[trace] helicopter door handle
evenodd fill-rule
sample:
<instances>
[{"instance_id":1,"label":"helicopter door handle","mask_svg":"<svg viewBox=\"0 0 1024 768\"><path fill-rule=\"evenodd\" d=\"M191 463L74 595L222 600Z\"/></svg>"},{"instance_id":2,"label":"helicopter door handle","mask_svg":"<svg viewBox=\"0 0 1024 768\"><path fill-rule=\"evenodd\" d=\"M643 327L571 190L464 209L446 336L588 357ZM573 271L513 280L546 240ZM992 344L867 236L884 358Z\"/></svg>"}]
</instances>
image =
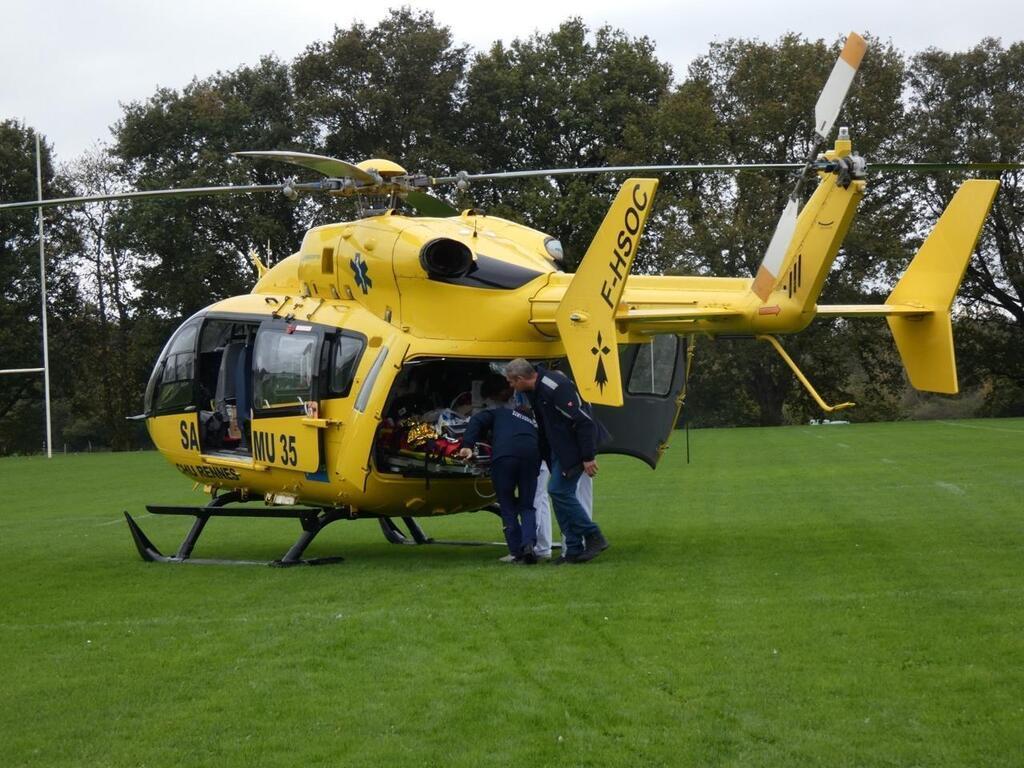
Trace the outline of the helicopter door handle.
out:
<instances>
[{"instance_id":1,"label":"helicopter door handle","mask_svg":"<svg viewBox=\"0 0 1024 768\"><path fill-rule=\"evenodd\" d=\"M342 420L323 418L302 418L300 422L304 425L322 429L327 428L331 426L335 426L339 427L343 425Z\"/></svg>"}]
</instances>

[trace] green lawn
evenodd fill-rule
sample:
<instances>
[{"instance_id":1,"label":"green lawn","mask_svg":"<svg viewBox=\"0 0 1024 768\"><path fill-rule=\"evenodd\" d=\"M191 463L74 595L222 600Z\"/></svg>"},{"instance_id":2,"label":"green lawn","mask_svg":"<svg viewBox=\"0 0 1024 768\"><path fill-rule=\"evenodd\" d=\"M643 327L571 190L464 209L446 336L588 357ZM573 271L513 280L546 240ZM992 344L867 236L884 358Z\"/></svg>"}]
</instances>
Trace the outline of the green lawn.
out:
<instances>
[{"instance_id":1,"label":"green lawn","mask_svg":"<svg viewBox=\"0 0 1024 768\"><path fill-rule=\"evenodd\" d=\"M693 462L687 467L680 433L656 474L635 461L606 456L596 487L597 514L613 547L598 560L585 566L518 568L497 564L498 549L388 546L373 521L338 522L322 534L311 554L345 554L343 565L293 569L145 564L138 558L119 512L143 513L143 503L201 503L201 497L154 453L1 459L0 765L6 766L192 766L823 765L1020 766L1024 756L1024 420L1003 420L692 431ZM294 521L212 520L195 554L269 559L281 555L298 531ZM497 518L482 513L423 522L429 534L447 537L498 538ZM147 516L140 523L159 546L173 552L189 520Z\"/></svg>"}]
</instances>

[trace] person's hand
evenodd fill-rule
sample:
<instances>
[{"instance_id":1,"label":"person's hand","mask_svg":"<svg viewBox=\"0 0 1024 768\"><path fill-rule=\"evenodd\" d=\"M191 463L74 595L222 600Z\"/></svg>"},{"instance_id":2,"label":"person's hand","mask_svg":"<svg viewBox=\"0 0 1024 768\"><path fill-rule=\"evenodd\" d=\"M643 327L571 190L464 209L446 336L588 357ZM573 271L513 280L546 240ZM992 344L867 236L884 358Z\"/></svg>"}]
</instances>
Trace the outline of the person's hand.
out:
<instances>
[{"instance_id":1,"label":"person's hand","mask_svg":"<svg viewBox=\"0 0 1024 768\"><path fill-rule=\"evenodd\" d=\"M473 454L473 449L466 447L464 447L459 450L457 455L462 459L467 459L471 458Z\"/></svg>"},{"instance_id":2,"label":"person's hand","mask_svg":"<svg viewBox=\"0 0 1024 768\"><path fill-rule=\"evenodd\" d=\"M588 476L593 477L597 474L598 470L598 466L596 460L589 461L583 461L583 470Z\"/></svg>"}]
</instances>

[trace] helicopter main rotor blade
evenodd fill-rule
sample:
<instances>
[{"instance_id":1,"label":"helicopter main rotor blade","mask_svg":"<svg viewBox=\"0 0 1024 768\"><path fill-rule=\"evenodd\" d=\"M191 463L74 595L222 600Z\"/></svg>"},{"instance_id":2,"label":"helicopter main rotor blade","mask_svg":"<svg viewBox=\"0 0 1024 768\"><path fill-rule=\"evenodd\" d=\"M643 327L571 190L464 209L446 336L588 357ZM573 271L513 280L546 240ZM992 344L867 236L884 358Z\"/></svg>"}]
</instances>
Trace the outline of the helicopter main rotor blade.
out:
<instances>
[{"instance_id":1,"label":"helicopter main rotor blade","mask_svg":"<svg viewBox=\"0 0 1024 768\"><path fill-rule=\"evenodd\" d=\"M317 183L222 186L156 190L5 203L0 203L0 210L8 210L73 206L116 200L153 200L211 195L225 195L292 190L313 192L330 190ZM431 178L431 184L455 183L461 181L538 177L543 176L646 172L715 172L800 169L804 165L797 163L773 163L769 164L713 164L599 167L570 169L555 169ZM897 162L893 163L872 163L867 166L867 172L1015 171L1024 170L1024 163L999 162L948 163L916 162ZM446 202L424 192L413 190L405 194L410 205L424 215L435 217L447 217L459 214L458 210Z\"/></svg>"},{"instance_id":2,"label":"helicopter main rotor blade","mask_svg":"<svg viewBox=\"0 0 1024 768\"><path fill-rule=\"evenodd\" d=\"M427 193L415 189L405 193L405 199L412 207L425 216L432 217L444 218L458 215L459 211L445 201Z\"/></svg>"},{"instance_id":3,"label":"helicopter main rotor blade","mask_svg":"<svg viewBox=\"0 0 1024 768\"><path fill-rule=\"evenodd\" d=\"M866 41L855 32L851 32L847 38L839 57L815 105L815 131L823 141L827 139L847 95L867 48Z\"/></svg>"},{"instance_id":4,"label":"helicopter main rotor blade","mask_svg":"<svg viewBox=\"0 0 1024 768\"><path fill-rule=\"evenodd\" d=\"M381 180L351 163L335 158L305 153L282 151L245 151L232 153L234 156L281 161L300 166L334 178L349 178L359 182L370 184L376 184Z\"/></svg>"},{"instance_id":5,"label":"helicopter main rotor blade","mask_svg":"<svg viewBox=\"0 0 1024 768\"><path fill-rule=\"evenodd\" d=\"M698 172L783 171L799 170L808 167L803 163L748 163L744 164L694 164L618 166L548 169L474 174L461 174L454 176L430 178L431 185L475 181L555 176L613 173ZM1024 169L1024 163L999 162L949 163L911 162L867 163L866 172L898 172L902 171L919 172L952 171L999 171ZM810 169L827 170L827 161L811 162Z\"/></svg>"},{"instance_id":6,"label":"helicopter main rotor blade","mask_svg":"<svg viewBox=\"0 0 1024 768\"><path fill-rule=\"evenodd\" d=\"M751 163L749 164L692 164L617 166L549 169L473 174L461 174L454 176L432 178L431 183L436 185L466 181L494 180L537 177L610 173L663 172L681 171L686 172L714 172L776 170L790 170L802 168L802 163Z\"/></svg>"},{"instance_id":7,"label":"helicopter main rotor blade","mask_svg":"<svg viewBox=\"0 0 1024 768\"><path fill-rule=\"evenodd\" d=\"M80 205L113 200L142 200L211 195L242 194L254 192L282 191L286 185L280 184L272 185L251 185L189 188L157 190L100 195L29 201L0 204L0 210L9 210L29 208L48 208Z\"/></svg>"},{"instance_id":8,"label":"helicopter main rotor blade","mask_svg":"<svg viewBox=\"0 0 1024 768\"><path fill-rule=\"evenodd\" d=\"M935 162L913 162L875 163L867 163L867 171L900 172L904 171L913 172L959 171L997 171L1020 170L1024 169L1024 163L1016 162L979 162L957 163Z\"/></svg>"}]
</instances>

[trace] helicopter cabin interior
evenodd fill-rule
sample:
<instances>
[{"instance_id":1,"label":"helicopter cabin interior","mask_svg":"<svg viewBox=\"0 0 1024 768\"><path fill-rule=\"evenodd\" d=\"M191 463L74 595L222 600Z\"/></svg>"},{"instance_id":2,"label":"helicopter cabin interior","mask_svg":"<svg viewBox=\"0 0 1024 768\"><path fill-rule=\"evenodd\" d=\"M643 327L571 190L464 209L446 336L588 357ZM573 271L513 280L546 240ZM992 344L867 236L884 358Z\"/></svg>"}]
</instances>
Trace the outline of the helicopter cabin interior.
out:
<instances>
[{"instance_id":1,"label":"helicopter cabin interior","mask_svg":"<svg viewBox=\"0 0 1024 768\"><path fill-rule=\"evenodd\" d=\"M197 381L199 392L199 419L203 451L209 453L218 452L239 454L247 456L251 454L251 415L253 400L253 378L251 374L258 324L226 320L211 319L204 324L199 339Z\"/></svg>"},{"instance_id":2,"label":"helicopter cabin interior","mask_svg":"<svg viewBox=\"0 0 1024 768\"><path fill-rule=\"evenodd\" d=\"M439 358L418 358L405 363L396 378L387 401L374 446L374 462L379 471L405 476L470 475L485 473L488 459L486 445L477 463L468 465L454 458L471 415L486 407L503 402L511 394L502 372L506 360ZM624 384L624 407L618 408L595 406L594 411L611 436L600 448L601 453L618 453L633 456L655 466L680 413L678 400L685 383L685 344L676 335L657 335L650 344L621 346L619 355ZM543 361L547 366L573 376L566 358Z\"/></svg>"},{"instance_id":3,"label":"helicopter cabin interior","mask_svg":"<svg viewBox=\"0 0 1024 768\"><path fill-rule=\"evenodd\" d=\"M396 378L386 403L374 445L374 461L379 471L406 476L444 475L451 476L483 474L487 461L470 464L455 459L454 455L461 446L461 439L473 414L490 405L506 399L510 392L501 370L506 361L434 357L414 359L406 362Z\"/></svg>"},{"instance_id":4,"label":"helicopter cabin interior","mask_svg":"<svg viewBox=\"0 0 1024 768\"><path fill-rule=\"evenodd\" d=\"M368 341L360 334L326 326L290 323L278 318L211 315L193 317L177 330L163 351L147 388L146 415L197 413L199 450L205 455L229 458L262 458L254 422L288 416L317 417L321 400L359 396L352 385ZM390 381L369 375L363 386L387 386L389 391L372 449L373 461L379 472L404 476L476 476L487 473L486 446L479 462L467 464L454 458L471 415L509 395L501 369L507 360L433 357L408 358ZM625 403L623 408L595 407L595 412L614 437L601 450L635 456L654 466L676 420L678 395L682 391L685 346L675 335L656 336L652 344L623 346L620 351ZM548 365L572 375L565 359L547 360ZM308 471L322 470L320 449L311 451L316 457Z\"/></svg>"}]
</instances>

